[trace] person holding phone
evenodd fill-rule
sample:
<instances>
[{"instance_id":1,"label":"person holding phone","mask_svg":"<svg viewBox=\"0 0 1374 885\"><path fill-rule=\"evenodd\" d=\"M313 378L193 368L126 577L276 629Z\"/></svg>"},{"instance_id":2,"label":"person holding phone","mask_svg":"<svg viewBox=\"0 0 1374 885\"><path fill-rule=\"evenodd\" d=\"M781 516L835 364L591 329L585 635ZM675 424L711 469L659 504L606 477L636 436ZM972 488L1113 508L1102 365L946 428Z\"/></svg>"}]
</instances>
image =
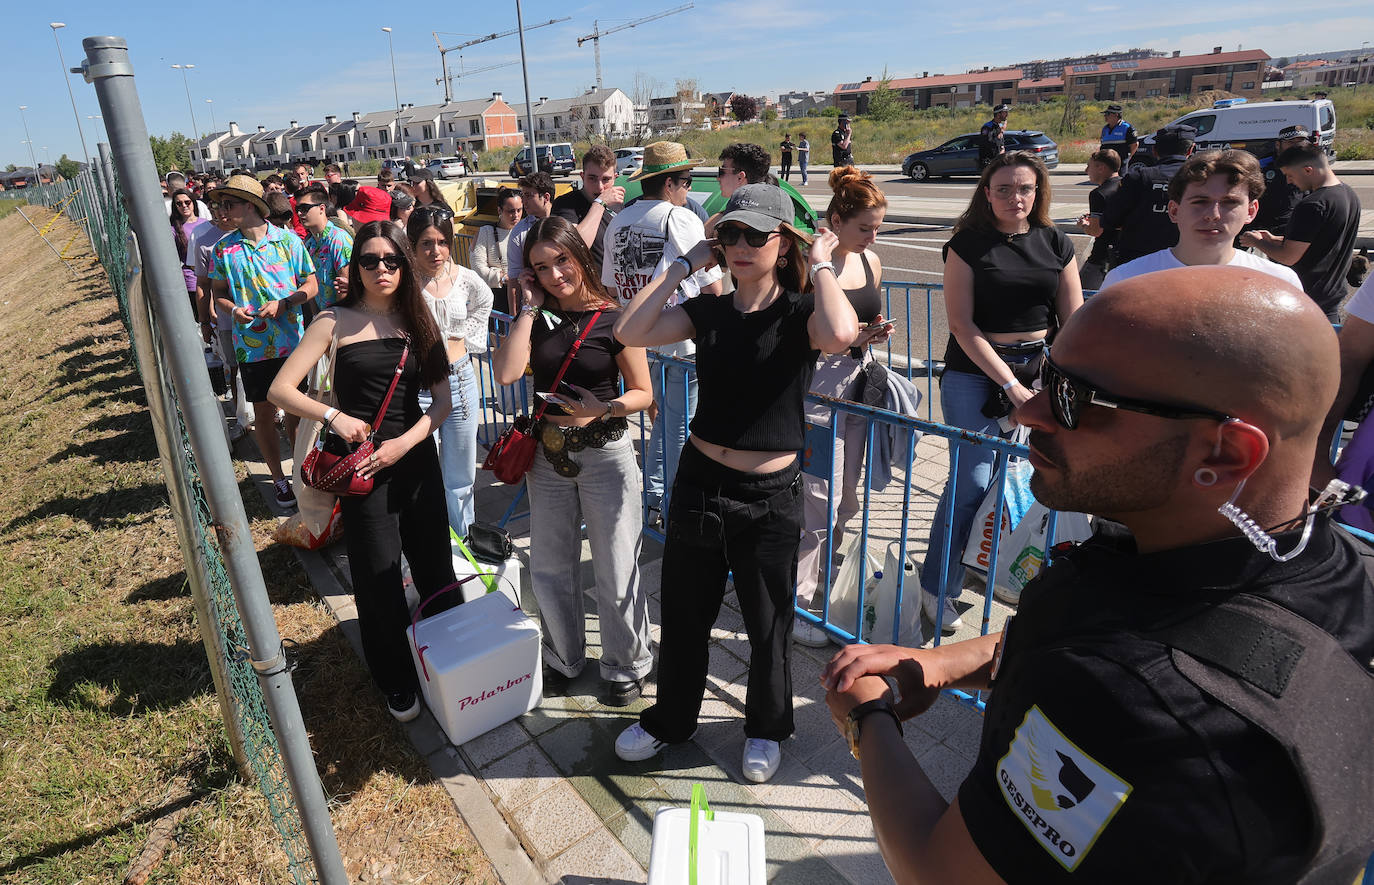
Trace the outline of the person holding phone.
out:
<instances>
[{"instance_id":1,"label":"person holding phone","mask_svg":"<svg viewBox=\"0 0 1374 885\"><path fill-rule=\"evenodd\" d=\"M619 307L604 287L577 226L563 218L552 216L533 221L524 240L524 270L514 284L520 307L509 334L494 353L493 367L498 384L515 383L531 365L539 403L549 403L533 430L540 449L526 478L531 513L530 577L543 625L544 695L563 695L586 663L584 593L580 576L581 557L580 526L584 521L592 554L602 646L599 668L604 685L601 702L609 706L625 706L637 699L652 663L647 602L638 567L642 533L641 478L626 417L648 408L653 398L645 349L624 345L612 334Z\"/></svg>"},{"instance_id":2,"label":"person holding phone","mask_svg":"<svg viewBox=\"0 0 1374 885\"><path fill-rule=\"evenodd\" d=\"M883 316L882 265L873 247L887 208L887 200L870 175L850 165L833 169L828 178L833 194L825 214L838 241L830 257L837 270L837 280L862 327L848 349L840 354L822 354L817 361L810 392L854 400L864 364L873 360L868 345L888 340L894 328ZM800 549L796 605L811 607L821 569L825 567L824 544L827 539L827 525L833 516L832 546L837 546L847 522L860 510L858 487L865 458L868 423L863 417L808 404L807 419L810 424L829 427L832 420L840 422L834 433L830 480L803 474L804 532ZM830 642L825 630L799 618L793 625L794 640L818 648ZM832 482L837 509L829 514Z\"/></svg>"},{"instance_id":3,"label":"person holding phone","mask_svg":"<svg viewBox=\"0 0 1374 885\"><path fill-rule=\"evenodd\" d=\"M709 634L723 599L730 572L751 645L742 772L748 781L767 782L780 765L780 743L793 733L790 637L802 520L798 452L804 444L803 402L819 352L843 352L858 334L856 317L837 280L831 255L839 239L825 230L810 248L812 294L800 245L812 238L794 228L792 200L775 184L747 184L734 191L717 223L717 241L703 240L654 275L616 322L616 336L627 345L656 347L688 339L697 343L696 368L700 398L670 497L662 569L662 625L657 702L617 738L615 751L623 761L650 759L669 743L689 740L696 728L706 684ZM737 286L732 295L701 296L667 307L681 280L720 259L713 249L718 244Z\"/></svg>"}]
</instances>

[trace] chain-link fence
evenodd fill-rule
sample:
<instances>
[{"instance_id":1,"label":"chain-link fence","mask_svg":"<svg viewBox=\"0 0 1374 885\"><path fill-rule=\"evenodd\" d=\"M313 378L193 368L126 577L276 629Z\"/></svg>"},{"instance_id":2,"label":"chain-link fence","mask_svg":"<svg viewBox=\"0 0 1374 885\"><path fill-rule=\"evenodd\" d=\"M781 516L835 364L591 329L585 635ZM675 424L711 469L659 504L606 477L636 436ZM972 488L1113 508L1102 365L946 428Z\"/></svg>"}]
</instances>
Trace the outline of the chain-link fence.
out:
<instances>
[{"instance_id":1,"label":"chain-link fence","mask_svg":"<svg viewBox=\"0 0 1374 885\"><path fill-rule=\"evenodd\" d=\"M164 244L152 240L171 237L164 214L160 227L147 225L156 196L156 171L140 167L142 156L119 156L120 140L111 130L115 151L101 143L99 161L73 179L24 191L30 207L24 214L39 234L62 259L82 258L94 252L108 279L131 343L131 354L144 384L200 628L233 753L243 778L257 784L266 801L295 883L344 881L342 864L270 611L224 439L223 462L207 466L202 460L217 449L204 430L218 420L222 436L224 419L213 397L194 393L201 386L208 394L208 379L186 379L186 347L200 348L182 290L179 302L157 291L152 271ZM131 207L117 171L134 169L155 191L144 196L143 226L131 220ZM77 224L76 233L55 223L61 214ZM123 128L145 131L140 110L136 125ZM139 249L140 229L150 248ZM206 482L206 470L218 474Z\"/></svg>"}]
</instances>

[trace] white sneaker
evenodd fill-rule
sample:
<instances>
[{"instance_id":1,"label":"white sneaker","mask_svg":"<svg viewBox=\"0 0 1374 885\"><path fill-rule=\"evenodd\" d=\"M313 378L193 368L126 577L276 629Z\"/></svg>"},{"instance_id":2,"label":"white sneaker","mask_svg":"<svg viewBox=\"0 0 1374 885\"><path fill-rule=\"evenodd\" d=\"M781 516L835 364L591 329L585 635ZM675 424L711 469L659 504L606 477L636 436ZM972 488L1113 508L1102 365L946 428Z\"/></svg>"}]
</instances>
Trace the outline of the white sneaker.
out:
<instances>
[{"instance_id":1,"label":"white sneaker","mask_svg":"<svg viewBox=\"0 0 1374 885\"><path fill-rule=\"evenodd\" d=\"M943 613L942 633L946 635L952 634L962 627L962 622L951 598L947 595L944 602ZM933 624L941 623L937 617L937 597L922 591L922 609L927 619Z\"/></svg>"},{"instance_id":2,"label":"white sneaker","mask_svg":"<svg viewBox=\"0 0 1374 885\"><path fill-rule=\"evenodd\" d=\"M829 634L820 627L798 617L794 622L792 633L793 641L806 647L819 648L829 645L831 640Z\"/></svg>"},{"instance_id":3,"label":"white sneaker","mask_svg":"<svg viewBox=\"0 0 1374 885\"><path fill-rule=\"evenodd\" d=\"M659 740L645 730L637 722L624 730L617 738L615 744L615 753L621 760L630 762L646 760L658 754L664 747L668 746L667 742Z\"/></svg>"},{"instance_id":4,"label":"white sneaker","mask_svg":"<svg viewBox=\"0 0 1374 885\"><path fill-rule=\"evenodd\" d=\"M742 772L745 778L756 783L766 782L776 773L781 760L779 743L771 740L748 738L745 743L742 762Z\"/></svg>"}]
</instances>

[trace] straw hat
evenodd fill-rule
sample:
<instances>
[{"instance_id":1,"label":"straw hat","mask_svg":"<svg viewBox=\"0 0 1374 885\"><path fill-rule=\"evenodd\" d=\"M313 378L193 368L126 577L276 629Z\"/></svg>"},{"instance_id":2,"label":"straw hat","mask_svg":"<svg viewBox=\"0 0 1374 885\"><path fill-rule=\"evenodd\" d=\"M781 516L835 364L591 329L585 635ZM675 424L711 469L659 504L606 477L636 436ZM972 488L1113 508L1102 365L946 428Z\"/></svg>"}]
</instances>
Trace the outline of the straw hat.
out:
<instances>
[{"instance_id":1,"label":"straw hat","mask_svg":"<svg viewBox=\"0 0 1374 885\"><path fill-rule=\"evenodd\" d=\"M643 180L651 177L676 171L690 169L701 164L702 160L690 160L687 156L686 150L681 143L663 141L651 143L645 147L642 168L626 180Z\"/></svg>"},{"instance_id":2,"label":"straw hat","mask_svg":"<svg viewBox=\"0 0 1374 885\"><path fill-rule=\"evenodd\" d=\"M246 201L257 209L262 218L266 219L270 213L264 198L264 192L260 183L253 177L242 174L231 176L224 186L214 189L207 194L205 199L210 202L216 202L225 197L231 197Z\"/></svg>"}]
</instances>

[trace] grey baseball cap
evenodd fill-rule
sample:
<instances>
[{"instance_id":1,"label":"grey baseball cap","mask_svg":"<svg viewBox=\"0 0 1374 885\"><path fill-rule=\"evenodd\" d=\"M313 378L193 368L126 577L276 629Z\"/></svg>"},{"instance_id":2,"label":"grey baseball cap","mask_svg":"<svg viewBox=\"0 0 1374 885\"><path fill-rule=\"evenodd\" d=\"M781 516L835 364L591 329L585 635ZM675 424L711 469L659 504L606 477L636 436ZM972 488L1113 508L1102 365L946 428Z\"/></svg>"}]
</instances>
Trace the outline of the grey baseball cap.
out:
<instances>
[{"instance_id":1,"label":"grey baseball cap","mask_svg":"<svg viewBox=\"0 0 1374 885\"><path fill-rule=\"evenodd\" d=\"M790 198L777 186L765 183L742 185L731 195L723 212L717 222L717 226L730 222L737 222L760 231L770 232L776 230L783 223L790 227L794 217L794 211Z\"/></svg>"}]
</instances>

